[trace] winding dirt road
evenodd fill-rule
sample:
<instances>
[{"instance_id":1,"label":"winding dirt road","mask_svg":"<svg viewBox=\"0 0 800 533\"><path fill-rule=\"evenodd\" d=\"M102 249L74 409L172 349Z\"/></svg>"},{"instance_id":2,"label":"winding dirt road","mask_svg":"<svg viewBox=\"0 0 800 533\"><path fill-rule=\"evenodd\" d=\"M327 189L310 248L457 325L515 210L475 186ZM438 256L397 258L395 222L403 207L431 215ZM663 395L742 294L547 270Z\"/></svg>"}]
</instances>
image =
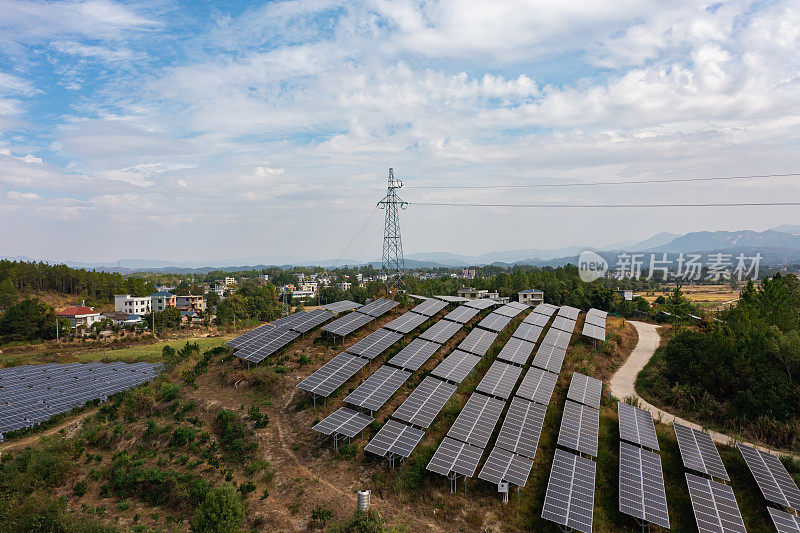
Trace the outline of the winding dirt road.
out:
<instances>
[{"instance_id":1,"label":"winding dirt road","mask_svg":"<svg viewBox=\"0 0 800 533\"><path fill-rule=\"evenodd\" d=\"M700 430L707 431L716 443L733 446L739 441L776 455L786 455L797 457L796 455L769 449L763 446L754 444L714 431L705 429L700 425L678 417L647 402L637 395L635 389L635 382L638 375L653 355L660 343L660 336L655 325L641 322L629 321L637 330L639 338L638 343L626 362L610 379L611 396L623 402L628 397L637 397L638 407L651 412L656 420L666 424L674 422Z\"/></svg>"}]
</instances>

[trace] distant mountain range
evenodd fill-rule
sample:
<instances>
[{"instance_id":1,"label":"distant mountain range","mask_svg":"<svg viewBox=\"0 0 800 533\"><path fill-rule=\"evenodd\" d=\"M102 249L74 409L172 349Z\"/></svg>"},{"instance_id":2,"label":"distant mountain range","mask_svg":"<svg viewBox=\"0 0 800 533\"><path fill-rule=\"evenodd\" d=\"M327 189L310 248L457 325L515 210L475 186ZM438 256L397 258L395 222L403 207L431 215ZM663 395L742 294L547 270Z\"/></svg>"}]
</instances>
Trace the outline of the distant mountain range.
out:
<instances>
[{"instance_id":1,"label":"distant mountain range","mask_svg":"<svg viewBox=\"0 0 800 533\"><path fill-rule=\"evenodd\" d=\"M604 256L613 257L617 252L700 253L745 253L749 256L760 252L763 258L762 265L772 265L800 263L800 225L783 225L761 232L747 230L735 231L701 231L680 235L666 232L660 233L640 242L623 241L599 248L587 246L570 246L558 249L529 249L491 252L475 256L460 255L448 252L420 252L407 255L405 259L406 267L411 269L444 267L455 268L493 264L500 266L511 266L518 264L555 267L570 263L575 264L580 253L586 250L592 250ZM257 270L272 266L288 267L295 266L313 266L332 267L367 264L380 267L380 261L360 262L350 259L306 261L291 257L260 258L252 257L218 262L175 262L145 259L127 259L114 262L96 263L65 261L66 266L127 274L135 272L190 273L205 273L215 270L231 271L244 270ZM22 261L36 261L31 258L23 256L1 258Z\"/></svg>"}]
</instances>

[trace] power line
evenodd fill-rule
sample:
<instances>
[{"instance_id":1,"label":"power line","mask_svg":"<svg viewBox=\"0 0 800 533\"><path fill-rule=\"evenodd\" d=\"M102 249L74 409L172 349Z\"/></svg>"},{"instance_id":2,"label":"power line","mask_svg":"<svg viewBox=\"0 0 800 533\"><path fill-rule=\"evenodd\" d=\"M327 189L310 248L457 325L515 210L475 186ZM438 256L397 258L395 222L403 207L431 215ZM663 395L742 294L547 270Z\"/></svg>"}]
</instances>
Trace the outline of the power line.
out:
<instances>
[{"instance_id":1,"label":"power line","mask_svg":"<svg viewBox=\"0 0 800 533\"><path fill-rule=\"evenodd\" d=\"M692 207L736 207L759 206L800 206L800 201L796 202L743 202L721 203L681 203L659 204L511 204L489 203L463 203L441 202L408 202L409 205L424 206L451 207L493 207L516 208L581 208L585 209L598 208L669 208Z\"/></svg>"},{"instance_id":2,"label":"power line","mask_svg":"<svg viewBox=\"0 0 800 533\"><path fill-rule=\"evenodd\" d=\"M378 210L378 206L373 208L373 209L366 218L359 229L356 233L347 244L340 254L335 264L338 267L342 259L347 252L350 248L357 240L362 233L366 228L372 218Z\"/></svg>"},{"instance_id":3,"label":"power line","mask_svg":"<svg viewBox=\"0 0 800 533\"><path fill-rule=\"evenodd\" d=\"M557 187L574 187L643 184L670 183L697 182L767 178L796 177L800 176L800 173L788 173L784 174L772 174L737 176L711 177L691 178L659 179L627 180L621 180L590 182L544 183L545 184L513 184L491 185L477 185L473 186L467 185L407 185L406 188L423 189L501 189L524 188ZM543 178L546 179L557 179L555 178Z\"/></svg>"}]
</instances>

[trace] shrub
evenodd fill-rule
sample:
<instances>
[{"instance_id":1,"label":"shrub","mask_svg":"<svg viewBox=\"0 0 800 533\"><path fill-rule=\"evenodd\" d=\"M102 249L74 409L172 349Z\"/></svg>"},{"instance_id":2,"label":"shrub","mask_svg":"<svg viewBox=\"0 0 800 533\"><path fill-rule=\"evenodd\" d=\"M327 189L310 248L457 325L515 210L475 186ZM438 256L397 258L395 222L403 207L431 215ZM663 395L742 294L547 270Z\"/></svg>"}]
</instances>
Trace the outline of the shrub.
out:
<instances>
[{"instance_id":1,"label":"shrub","mask_svg":"<svg viewBox=\"0 0 800 533\"><path fill-rule=\"evenodd\" d=\"M73 486L73 494L79 498L84 496L86 492L87 488L85 481L77 481Z\"/></svg>"},{"instance_id":2,"label":"shrub","mask_svg":"<svg viewBox=\"0 0 800 533\"><path fill-rule=\"evenodd\" d=\"M204 501L199 505L190 522L193 532L213 532L218 533L237 532L245 517L244 507L232 486L225 484L214 488L209 491Z\"/></svg>"},{"instance_id":3,"label":"shrub","mask_svg":"<svg viewBox=\"0 0 800 533\"><path fill-rule=\"evenodd\" d=\"M164 382L161 386L158 393L158 398L162 401L168 402L174 400L178 395L180 391L180 385L168 383Z\"/></svg>"},{"instance_id":4,"label":"shrub","mask_svg":"<svg viewBox=\"0 0 800 533\"><path fill-rule=\"evenodd\" d=\"M327 523L332 517L333 514L332 510L325 508L321 506L318 506L312 510L311 516L312 522L316 528L317 527L324 528Z\"/></svg>"},{"instance_id":5,"label":"shrub","mask_svg":"<svg viewBox=\"0 0 800 533\"><path fill-rule=\"evenodd\" d=\"M256 447L256 443L250 443L246 442L248 434L247 428L235 412L223 409L218 414L214 422L213 427L221 446L226 453L226 459L230 462L241 462L250 456Z\"/></svg>"},{"instance_id":6,"label":"shrub","mask_svg":"<svg viewBox=\"0 0 800 533\"><path fill-rule=\"evenodd\" d=\"M173 432L170 441L170 446L179 447L184 446L190 442L194 441L197 431L196 429L188 427L177 427Z\"/></svg>"}]
</instances>

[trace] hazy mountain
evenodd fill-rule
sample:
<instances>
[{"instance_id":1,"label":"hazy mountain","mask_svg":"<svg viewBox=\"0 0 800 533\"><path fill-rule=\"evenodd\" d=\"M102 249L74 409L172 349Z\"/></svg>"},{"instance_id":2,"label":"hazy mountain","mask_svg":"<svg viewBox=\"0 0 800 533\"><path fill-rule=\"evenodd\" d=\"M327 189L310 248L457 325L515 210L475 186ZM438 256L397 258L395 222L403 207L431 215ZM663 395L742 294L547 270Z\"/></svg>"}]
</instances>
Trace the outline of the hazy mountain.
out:
<instances>
[{"instance_id":1,"label":"hazy mountain","mask_svg":"<svg viewBox=\"0 0 800 533\"><path fill-rule=\"evenodd\" d=\"M800 234L800 225L782 225L771 229L775 231L793 234Z\"/></svg>"},{"instance_id":2,"label":"hazy mountain","mask_svg":"<svg viewBox=\"0 0 800 533\"><path fill-rule=\"evenodd\" d=\"M690 252L725 249L752 248L780 248L800 250L800 236L772 230L757 232L745 230L733 232L725 231L706 232L708 231L690 233L676 238L664 245L655 247L649 250L657 252Z\"/></svg>"},{"instance_id":3,"label":"hazy mountain","mask_svg":"<svg viewBox=\"0 0 800 533\"><path fill-rule=\"evenodd\" d=\"M666 245L681 236L677 234L667 232L663 232L650 237L650 238L635 244L626 248L622 248L622 250L631 251L638 251L649 250L661 246Z\"/></svg>"}]
</instances>

